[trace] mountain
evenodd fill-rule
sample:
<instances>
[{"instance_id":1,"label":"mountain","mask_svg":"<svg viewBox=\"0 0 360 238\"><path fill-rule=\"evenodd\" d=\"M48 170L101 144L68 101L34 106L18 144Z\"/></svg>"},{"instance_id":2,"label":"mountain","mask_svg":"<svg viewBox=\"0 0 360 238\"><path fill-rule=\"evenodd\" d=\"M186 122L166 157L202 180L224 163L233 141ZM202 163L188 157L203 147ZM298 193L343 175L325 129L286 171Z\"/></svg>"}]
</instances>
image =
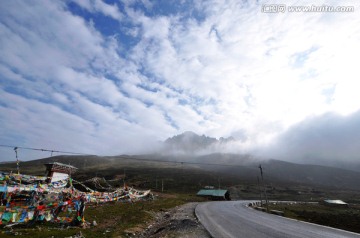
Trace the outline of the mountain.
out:
<instances>
[{"instance_id":1,"label":"mountain","mask_svg":"<svg viewBox=\"0 0 360 238\"><path fill-rule=\"evenodd\" d=\"M203 153L209 150L209 153L213 152L218 147L233 141L235 140L233 137L225 138L222 137L219 139L214 138L203 135L199 135L190 131L188 131L181 134L172 137L165 140L164 145L164 151L172 153L186 153L184 154Z\"/></svg>"},{"instance_id":2,"label":"mountain","mask_svg":"<svg viewBox=\"0 0 360 238\"><path fill-rule=\"evenodd\" d=\"M295 183L302 184L308 184L320 186L335 187L339 189L343 188L354 189L360 190L359 178L360 180L360 173L344 169L326 166L306 164L298 164L277 160L268 160L263 163L262 166L264 169L264 173L267 173L273 177L283 181L289 181Z\"/></svg>"},{"instance_id":3,"label":"mountain","mask_svg":"<svg viewBox=\"0 0 360 238\"><path fill-rule=\"evenodd\" d=\"M211 154L193 157L192 161L195 161L196 163L203 164L202 169L214 170L222 174L226 174L228 176L235 176L240 177L245 180L255 178L260 175L260 171L258 167L261 164L264 176L269 182L280 183L285 183L325 187L331 187L339 189L345 188L350 189L360 190L360 183L358 182L360 178L360 172L336 167L307 164L300 164L277 160L272 159L268 160L261 160L248 154L227 154L217 153L215 154ZM222 164L217 166L216 164Z\"/></svg>"},{"instance_id":4,"label":"mountain","mask_svg":"<svg viewBox=\"0 0 360 238\"><path fill-rule=\"evenodd\" d=\"M312 187L325 187L337 189L350 189L360 191L360 173L353 171L331 167L306 164L299 164L276 160L267 160L263 161L257 160L250 155L226 154L219 153L197 156L173 156L152 154L150 155L125 155L108 157L94 156L56 156L38 160L23 162L20 165L21 171L26 174L27 173L42 175L45 170L44 163L55 162L59 162L72 165L80 169L75 175L93 177L98 173L111 175L122 174L125 167L127 171L137 170L141 172L134 172L136 177L140 174L147 173L147 179L155 177L162 173L166 173L166 177L175 181L176 177L170 178L180 171L187 173L192 184L196 184L201 180L209 180L209 177L219 176L224 180L228 179L236 181L241 184L244 181L252 181L256 183L256 178L260 177L259 164L262 165L264 177L267 183L276 184L281 184L304 185ZM0 171L15 171L16 167L16 163L0 164ZM191 176L201 174L200 179Z\"/></svg>"},{"instance_id":5,"label":"mountain","mask_svg":"<svg viewBox=\"0 0 360 238\"><path fill-rule=\"evenodd\" d=\"M220 161L240 161L244 162L244 155L234 154L229 154L228 151L235 151L238 146L235 138L231 137L227 138L221 137L218 139L204 135L199 135L190 131L188 131L181 134L166 139L162 144L162 148L158 153L169 156L182 156L181 159L188 161L196 159L197 160L212 162ZM300 164L304 164L309 163L315 165L333 167L360 172L360 162L355 160L348 160L345 158L342 160L336 160L331 158L321 159L317 158L304 160L297 160L293 158L289 158L289 160L285 158L284 160L294 162ZM257 159L253 156L247 155L252 161ZM202 155L205 158L201 158Z\"/></svg>"}]
</instances>

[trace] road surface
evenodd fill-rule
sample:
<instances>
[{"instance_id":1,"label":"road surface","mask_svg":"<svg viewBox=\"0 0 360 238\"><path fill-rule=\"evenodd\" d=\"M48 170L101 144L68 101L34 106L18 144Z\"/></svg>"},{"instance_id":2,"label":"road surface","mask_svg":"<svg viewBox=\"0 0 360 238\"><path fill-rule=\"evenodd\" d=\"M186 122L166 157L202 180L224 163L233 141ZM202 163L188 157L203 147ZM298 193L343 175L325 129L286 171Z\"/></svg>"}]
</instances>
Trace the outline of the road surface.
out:
<instances>
[{"instance_id":1,"label":"road surface","mask_svg":"<svg viewBox=\"0 0 360 238\"><path fill-rule=\"evenodd\" d=\"M354 233L332 228L285 218L278 216L269 214L247 207L248 201L233 201L229 202L212 202L202 203L197 206L195 211L199 220L214 238L240 238L242 237L251 238L304 238L360 238L360 234Z\"/></svg>"}]
</instances>

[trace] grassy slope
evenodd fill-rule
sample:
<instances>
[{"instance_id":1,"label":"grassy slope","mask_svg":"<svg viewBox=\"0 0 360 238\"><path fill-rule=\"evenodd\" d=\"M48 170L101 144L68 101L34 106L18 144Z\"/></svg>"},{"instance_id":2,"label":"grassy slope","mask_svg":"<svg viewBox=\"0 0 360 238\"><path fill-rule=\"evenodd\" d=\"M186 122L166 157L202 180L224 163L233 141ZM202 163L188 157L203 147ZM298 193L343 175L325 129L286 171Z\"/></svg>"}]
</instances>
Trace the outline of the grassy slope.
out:
<instances>
[{"instance_id":1,"label":"grassy slope","mask_svg":"<svg viewBox=\"0 0 360 238\"><path fill-rule=\"evenodd\" d=\"M21 233L22 236L27 237L41 238L50 237L65 237L72 236L81 231L86 238L109 237L127 237L128 231L135 230L140 230L146 228L148 223L153 219L156 212L162 211L192 201L201 201L203 200L192 195L184 194L179 194L170 196L160 197L152 201L144 201L133 203L126 203L118 202L108 203L96 206L88 206L85 211L85 219L91 223L95 220L98 225L87 229L78 228L60 229L58 225L57 226L46 224L38 225L32 228L26 228L14 227L14 232ZM6 233L7 229L4 228L0 234L1 237L14 237L13 233Z\"/></svg>"},{"instance_id":2,"label":"grassy slope","mask_svg":"<svg viewBox=\"0 0 360 238\"><path fill-rule=\"evenodd\" d=\"M322 205L314 204L301 204L289 205L279 204L269 206L270 209L279 210L284 211L285 218L286 217L318 224L337 228L341 229L355 232L360 233L360 205L353 205L348 208L344 208L330 207Z\"/></svg>"}]
</instances>

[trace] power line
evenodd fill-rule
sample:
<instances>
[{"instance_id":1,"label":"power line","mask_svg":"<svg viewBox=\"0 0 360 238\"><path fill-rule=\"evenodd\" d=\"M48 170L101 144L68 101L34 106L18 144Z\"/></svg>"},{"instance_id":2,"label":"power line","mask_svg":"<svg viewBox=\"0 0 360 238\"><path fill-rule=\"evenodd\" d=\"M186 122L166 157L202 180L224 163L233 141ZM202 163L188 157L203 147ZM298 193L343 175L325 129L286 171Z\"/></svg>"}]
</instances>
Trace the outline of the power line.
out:
<instances>
[{"instance_id":1,"label":"power line","mask_svg":"<svg viewBox=\"0 0 360 238\"><path fill-rule=\"evenodd\" d=\"M228 164L212 163L202 163L198 162L180 161L163 160L155 159L145 159L129 157L121 157L124 159L135 160L139 161L156 162L170 163L175 164L184 164L199 165L216 166L234 167L238 167L243 165L232 164Z\"/></svg>"},{"instance_id":2,"label":"power line","mask_svg":"<svg viewBox=\"0 0 360 238\"><path fill-rule=\"evenodd\" d=\"M167 163L176 164L200 165L211 166L233 167L240 167L244 165L235 164L231 164L211 163L194 162L186 161L167 160L155 159L146 159L130 157L121 157L122 159L126 159L138 161L155 162ZM55 150L38 148L26 147L17 146L9 145L0 145L0 147L15 148L29 150L45 152L57 153L68 154L77 155L94 156L98 156L93 154L88 154L76 152L64 151ZM111 157L115 157L117 156L113 156Z\"/></svg>"},{"instance_id":3,"label":"power line","mask_svg":"<svg viewBox=\"0 0 360 238\"><path fill-rule=\"evenodd\" d=\"M0 145L0 147L14 148L21 149L37 151L47 152L56 153L70 154L77 155L91 155L89 154L88 154L76 152L63 151L47 149L36 148L28 147L15 146L9 145Z\"/></svg>"}]
</instances>

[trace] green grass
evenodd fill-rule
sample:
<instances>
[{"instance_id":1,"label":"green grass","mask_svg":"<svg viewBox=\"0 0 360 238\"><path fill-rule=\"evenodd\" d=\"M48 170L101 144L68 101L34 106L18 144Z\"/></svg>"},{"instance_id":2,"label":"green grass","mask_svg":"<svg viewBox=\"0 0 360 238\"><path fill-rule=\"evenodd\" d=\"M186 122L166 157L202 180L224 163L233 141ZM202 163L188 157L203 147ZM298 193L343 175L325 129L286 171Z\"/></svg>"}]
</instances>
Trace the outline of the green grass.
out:
<instances>
[{"instance_id":1,"label":"green grass","mask_svg":"<svg viewBox=\"0 0 360 238\"><path fill-rule=\"evenodd\" d=\"M279 204L275 205L271 204L273 205L269 205L269 209L280 210L284 212L284 216L290 218L318 224L337 228L341 229L355 232L360 233L360 205L352 205L348 208L334 207L330 207L322 205L316 204Z\"/></svg>"},{"instance_id":2,"label":"green grass","mask_svg":"<svg viewBox=\"0 0 360 238\"><path fill-rule=\"evenodd\" d=\"M203 201L202 199L190 194L171 194L151 201L141 201L133 203L115 202L107 203L96 206L87 206L85 212L85 220L91 223L95 220L98 225L87 229L77 228L63 228L62 230L58 224L46 224L38 225L34 228L21 228L14 227L13 232L14 233L8 234L6 229L2 229L0 236L5 238L14 236L15 231L25 237L43 238L48 237L67 237L72 236L81 231L86 238L107 237L127 237L127 230L132 229L142 229L146 227L148 222L152 220L156 212L163 211L188 202L195 201Z\"/></svg>"}]
</instances>

